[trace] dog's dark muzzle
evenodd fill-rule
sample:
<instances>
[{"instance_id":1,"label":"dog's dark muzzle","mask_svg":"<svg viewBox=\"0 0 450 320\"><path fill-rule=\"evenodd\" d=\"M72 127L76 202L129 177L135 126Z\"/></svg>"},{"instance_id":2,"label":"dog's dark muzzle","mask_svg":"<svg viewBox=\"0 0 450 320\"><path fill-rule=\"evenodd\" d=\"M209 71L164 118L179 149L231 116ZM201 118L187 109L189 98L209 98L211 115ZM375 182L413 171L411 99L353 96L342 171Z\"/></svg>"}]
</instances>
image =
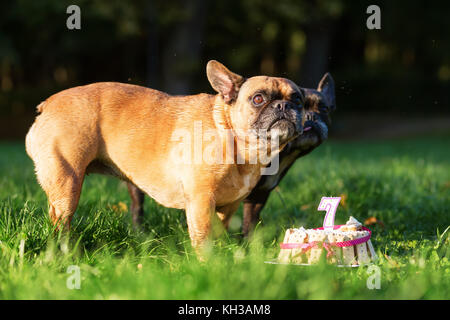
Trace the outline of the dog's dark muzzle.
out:
<instances>
[{"instance_id":1,"label":"dog's dark muzzle","mask_svg":"<svg viewBox=\"0 0 450 320\"><path fill-rule=\"evenodd\" d=\"M275 116L271 124L269 125L269 129L279 121L285 121L290 122L293 126L297 134L301 134L302 127L299 120L302 116L301 111L302 113L301 106L296 105L290 101L282 100L274 100L269 107L274 111L272 111Z\"/></svg>"},{"instance_id":2,"label":"dog's dark muzzle","mask_svg":"<svg viewBox=\"0 0 450 320\"><path fill-rule=\"evenodd\" d=\"M303 114L301 106L298 106L291 101L283 100L275 100L262 109L258 117L252 125L254 129L265 131L268 135L268 138L278 137L281 144L296 137L302 134L302 122L304 114Z\"/></svg>"},{"instance_id":3,"label":"dog's dark muzzle","mask_svg":"<svg viewBox=\"0 0 450 320\"><path fill-rule=\"evenodd\" d=\"M281 112L286 112L286 110L295 108L295 105L291 102L283 100L276 100L272 102L271 106Z\"/></svg>"},{"instance_id":4,"label":"dog's dark muzzle","mask_svg":"<svg viewBox=\"0 0 450 320\"><path fill-rule=\"evenodd\" d=\"M321 115L315 112L309 111L308 110L305 114L305 120L303 128L303 134L305 135L316 134L321 141L326 140L328 136L328 125Z\"/></svg>"}]
</instances>

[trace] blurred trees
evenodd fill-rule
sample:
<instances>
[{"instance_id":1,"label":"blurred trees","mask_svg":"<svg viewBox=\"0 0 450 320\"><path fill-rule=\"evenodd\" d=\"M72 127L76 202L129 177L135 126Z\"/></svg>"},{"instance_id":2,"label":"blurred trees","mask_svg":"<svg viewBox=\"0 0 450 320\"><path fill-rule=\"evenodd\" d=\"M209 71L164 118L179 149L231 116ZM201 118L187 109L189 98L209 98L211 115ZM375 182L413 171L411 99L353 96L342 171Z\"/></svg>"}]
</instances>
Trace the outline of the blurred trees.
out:
<instances>
[{"instance_id":1,"label":"blurred trees","mask_svg":"<svg viewBox=\"0 0 450 320\"><path fill-rule=\"evenodd\" d=\"M290 78L303 86L315 86L324 72L331 71L337 83L339 112L390 112L408 115L413 113L448 112L448 98L450 74L448 1L401 1L297 0L281 0L277 2L258 0L244 0L214 1L200 0L152 1L136 0L131 2L98 0L88 1L17 0L0 3L0 117L14 119L33 115L35 106L49 95L65 88L97 81L118 81L150 86L176 94L196 93L200 91L212 92L205 75L205 64L210 59L218 59L234 71L247 76L261 74L276 75ZM368 30L366 26L366 7L372 3L381 6L382 30ZM66 28L66 7L76 3L81 9L81 30L71 31Z\"/></svg>"}]
</instances>

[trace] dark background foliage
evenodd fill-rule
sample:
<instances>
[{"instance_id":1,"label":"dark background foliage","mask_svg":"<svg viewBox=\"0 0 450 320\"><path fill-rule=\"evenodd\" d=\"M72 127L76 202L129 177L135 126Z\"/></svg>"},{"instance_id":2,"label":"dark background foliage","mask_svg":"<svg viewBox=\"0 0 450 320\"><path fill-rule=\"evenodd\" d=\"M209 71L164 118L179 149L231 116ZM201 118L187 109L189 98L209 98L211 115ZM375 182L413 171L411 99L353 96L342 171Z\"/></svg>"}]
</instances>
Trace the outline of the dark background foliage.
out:
<instances>
[{"instance_id":1,"label":"dark background foliage","mask_svg":"<svg viewBox=\"0 0 450 320\"><path fill-rule=\"evenodd\" d=\"M393 127L401 123L415 123L415 127L439 128L448 124L449 110L450 49L448 38L450 28L448 16L450 6L448 1L401 1L289 0L272 1L254 0L227 1L188 0L184 1L113 1L20 0L0 2L0 138L23 138L35 115L35 106L50 95L65 88L100 81L116 81L133 83L163 90L173 94L212 92L205 75L205 65L209 59L217 59L234 71L245 76L263 74L287 77L305 87L314 87L325 72L330 71L335 79L338 108L334 119L338 127L372 128L391 121ZM66 9L71 3L81 7L81 30L68 30L66 26ZM372 3L381 7L381 30L366 29L367 8ZM344 119L357 119L349 124Z\"/></svg>"}]
</instances>

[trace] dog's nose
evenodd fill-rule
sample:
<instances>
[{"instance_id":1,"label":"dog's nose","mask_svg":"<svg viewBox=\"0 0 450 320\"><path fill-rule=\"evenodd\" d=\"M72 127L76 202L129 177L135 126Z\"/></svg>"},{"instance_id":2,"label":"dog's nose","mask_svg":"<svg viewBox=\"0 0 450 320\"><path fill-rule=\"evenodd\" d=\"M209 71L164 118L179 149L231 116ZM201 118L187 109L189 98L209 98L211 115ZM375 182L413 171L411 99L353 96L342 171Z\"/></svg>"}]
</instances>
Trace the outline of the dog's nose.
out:
<instances>
[{"instance_id":1,"label":"dog's nose","mask_svg":"<svg viewBox=\"0 0 450 320\"><path fill-rule=\"evenodd\" d=\"M316 114L311 112L306 112L305 115L306 120L309 121L316 121L318 118Z\"/></svg>"},{"instance_id":2,"label":"dog's nose","mask_svg":"<svg viewBox=\"0 0 450 320\"><path fill-rule=\"evenodd\" d=\"M288 102L280 100L279 101L275 101L274 105L274 109L275 108L279 110L284 112L286 110Z\"/></svg>"},{"instance_id":3,"label":"dog's nose","mask_svg":"<svg viewBox=\"0 0 450 320\"><path fill-rule=\"evenodd\" d=\"M279 102L275 105L277 106L275 107L281 111L285 111L285 103L281 102Z\"/></svg>"}]
</instances>

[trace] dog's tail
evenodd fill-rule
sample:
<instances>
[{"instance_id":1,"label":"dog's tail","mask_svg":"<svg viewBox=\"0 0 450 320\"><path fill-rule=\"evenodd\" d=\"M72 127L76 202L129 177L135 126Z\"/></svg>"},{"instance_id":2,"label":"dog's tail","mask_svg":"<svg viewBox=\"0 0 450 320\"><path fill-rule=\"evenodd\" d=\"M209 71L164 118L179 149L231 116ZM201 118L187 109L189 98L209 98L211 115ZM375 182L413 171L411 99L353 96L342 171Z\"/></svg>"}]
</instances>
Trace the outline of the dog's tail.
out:
<instances>
[{"instance_id":1,"label":"dog's tail","mask_svg":"<svg viewBox=\"0 0 450 320\"><path fill-rule=\"evenodd\" d=\"M36 108L36 109L39 114L42 113L44 108L46 104L46 101L44 101L40 103Z\"/></svg>"},{"instance_id":2,"label":"dog's tail","mask_svg":"<svg viewBox=\"0 0 450 320\"><path fill-rule=\"evenodd\" d=\"M35 136L34 132L36 125L37 119L38 121L39 116L38 116L35 121L30 128L26 136L25 141L26 151L29 156L33 159L33 151ZM47 103L47 101L42 101L36 108L37 113L40 114L42 113Z\"/></svg>"}]
</instances>

